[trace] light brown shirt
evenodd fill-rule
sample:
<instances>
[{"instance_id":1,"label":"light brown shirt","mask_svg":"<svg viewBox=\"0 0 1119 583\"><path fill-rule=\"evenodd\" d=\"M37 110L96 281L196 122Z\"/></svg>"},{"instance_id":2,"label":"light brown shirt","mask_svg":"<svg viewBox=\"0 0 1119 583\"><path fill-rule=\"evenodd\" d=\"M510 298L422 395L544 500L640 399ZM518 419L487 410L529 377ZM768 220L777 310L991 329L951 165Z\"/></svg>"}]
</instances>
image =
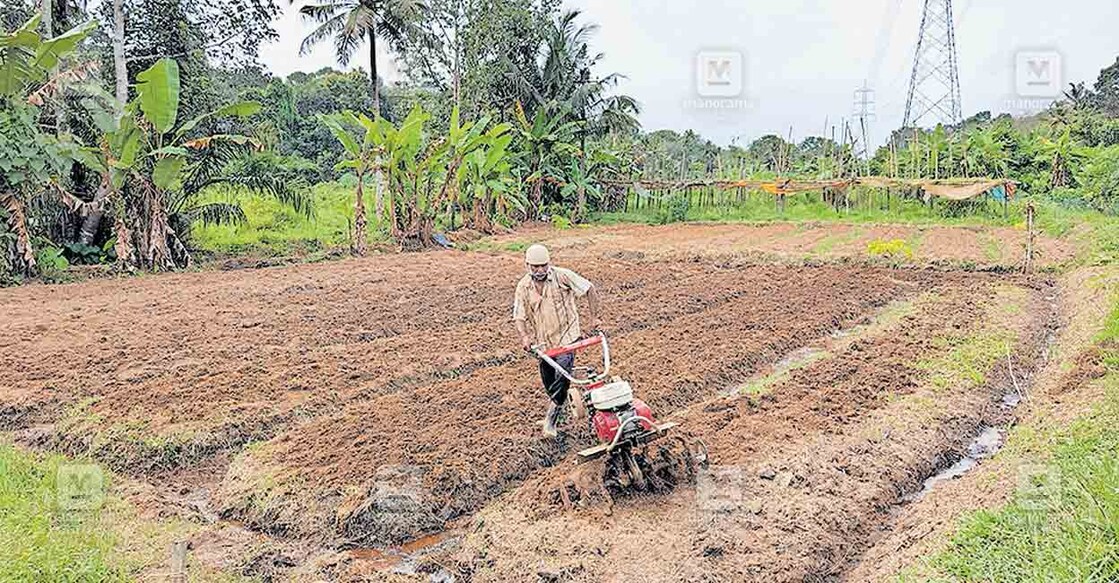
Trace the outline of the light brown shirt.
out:
<instances>
[{"instance_id":1,"label":"light brown shirt","mask_svg":"<svg viewBox=\"0 0 1119 583\"><path fill-rule=\"evenodd\" d=\"M591 282L571 270L552 266L540 292L530 274L526 274L517 284L514 298L513 321L525 321L532 330L537 343L545 348L552 348L573 342L580 338L581 332L576 304L576 298L584 296L592 287Z\"/></svg>"}]
</instances>

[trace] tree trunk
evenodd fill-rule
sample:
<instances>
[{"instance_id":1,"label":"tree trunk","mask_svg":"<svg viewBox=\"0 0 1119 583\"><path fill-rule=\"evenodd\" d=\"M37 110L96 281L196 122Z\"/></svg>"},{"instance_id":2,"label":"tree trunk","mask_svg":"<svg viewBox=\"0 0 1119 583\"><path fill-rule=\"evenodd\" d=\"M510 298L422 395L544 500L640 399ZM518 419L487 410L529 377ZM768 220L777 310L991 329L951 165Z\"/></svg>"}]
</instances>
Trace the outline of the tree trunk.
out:
<instances>
[{"instance_id":1,"label":"tree trunk","mask_svg":"<svg viewBox=\"0 0 1119 583\"><path fill-rule=\"evenodd\" d=\"M125 31L125 18L121 0L113 0L113 13L114 17L113 32L113 56L115 72L116 97L122 107L128 102L128 79L127 68L124 53Z\"/></svg>"},{"instance_id":2,"label":"tree trunk","mask_svg":"<svg viewBox=\"0 0 1119 583\"><path fill-rule=\"evenodd\" d=\"M0 194L0 205L8 210L8 221L11 229L15 234L15 259L14 270L25 275L31 275L36 267L36 261L29 231L27 226L23 203L14 193Z\"/></svg>"},{"instance_id":3,"label":"tree trunk","mask_svg":"<svg viewBox=\"0 0 1119 583\"><path fill-rule=\"evenodd\" d=\"M531 208L531 216L527 218L531 221L539 220L539 218L542 205L542 196L543 178L538 178L533 185L533 192Z\"/></svg>"},{"instance_id":4,"label":"tree trunk","mask_svg":"<svg viewBox=\"0 0 1119 583\"><path fill-rule=\"evenodd\" d=\"M578 197L576 222L578 223L583 221L586 215L586 197L585 186L580 185L578 189Z\"/></svg>"},{"instance_id":5,"label":"tree trunk","mask_svg":"<svg viewBox=\"0 0 1119 583\"><path fill-rule=\"evenodd\" d=\"M374 28L370 28L369 32L371 80L373 88L372 93L374 118L381 116L380 99L376 58L376 36ZM377 168L374 173L375 201L375 216L378 221L384 217L384 192L385 188L383 175L380 169L381 161L379 155L375 161Z\"/></svg>"},{"instance_id":6,"label":"tree trunk","mask_svg":"<svg viewBox=\"0 0 1119 583\"><path fill-rule=\"evenodd\" d=\"M366 221L364 201L364 192L363 187L364 177L364 173L359 173L355 200L354 211L355 218L354 223L353 241L352 254L363 257L366 253Z\"/></svg>"},{"instance_id":7,"label":"tree trunk","mask_svg":"<svg viewBox=\"0 0 1119 583\"><path fill-rule=\"evenodd\" d=\"M119 193L115 200L121 207L114 210L114 232L116 240L114 249L117 255L116 264L118 268L130 271L135 267L135 251L132 241L132 236L131 232L123 220L123 201L119 201Z\"/></svg>"},{"instance_id":8,"label":"tree trunk","mask_svg":"<svg viewBox=\"0 0 1119 583\"><path fill-rule=\"evenodd\" d=\"M109 191L109 178L105 175L99 188L95 194L89 211L82 223L79 235L79 243L86 245L91 245L95 238L104 213L103 206Z\"/></svg>"},{"instance_id":9,"label":"tree trunk","mask_svg":"<svg viewBox=\"0 0 1119 583\"><path fill-rule=\"evenodd\" d=\"M113 0L113 33L112 44L115 75L115 95L120 108L124 108L128 98L128 80L127 67L124 54L124 36L125 24L122 0ZM103 206L108 194L107 177L93 198L89 212L83 221L80 231L79 242L88 245L92 245L104 214ZM46 4L52 0L46 0Z\"/></svg>"},{"instance_id":10,"label":"tree trunk","mask_svg":"<svg viewBox=\"0 0 1119 583\"><path fill-rule=\"evenodd\" d=\"M375 115L380 115L381 111L380 106L380 96L378 80L378 72L376 56L376 33L374 27L370 26L368 33L370 46L369 53L372 87L372 105Z\"/></svg>"},{"instance_id":11,"label":"tree trunk","mask_svg":"<svg viewBox=\"0 0 1119 583\"><path fill-rule=\"evenodd\" d=\"M53 31L53 0L43 0L41 12L42 14L42 24L46 38L51 38L54 36Z\"/></svg>"},{"instance_id":12,"label":"tree trunk","mask_svg":"<svg viewBox=\"0 0 1119 583\"><path fill-rule=\"evenodd\" d=\"M149 198L149 221L147 238L148 242L146 256L146 267L150 269L159 269L174 270L177 266L170 243L173 233L159 193L152 187L147 194Z\"/></svg>"}]
</instances>

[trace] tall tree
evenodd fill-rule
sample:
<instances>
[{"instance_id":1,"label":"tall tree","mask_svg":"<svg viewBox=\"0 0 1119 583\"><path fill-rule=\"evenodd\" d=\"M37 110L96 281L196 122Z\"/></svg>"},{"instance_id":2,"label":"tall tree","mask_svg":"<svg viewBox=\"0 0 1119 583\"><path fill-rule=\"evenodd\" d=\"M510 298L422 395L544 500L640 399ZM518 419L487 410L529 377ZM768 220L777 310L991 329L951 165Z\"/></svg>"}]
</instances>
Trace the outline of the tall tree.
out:
<instances>
[{"instance_id":1,"label":"tall tree","mask_svg":"<svg viewBox=\"0 0 1119 583\"><path fill-rule=\"evenodd\" d=\"M401 69L410 81L448 97L453 104L461 106L464 114L477 115L492 111L502 112L510 107L517 97L512 90L508 75L509 70L535 68L539 55L539 51L549 33L559 4L559 0L428 0L423 24L412 29L406 39L406 50L402 55Z\"/></svg>"},{"instance_id":2,"label":"tall tree","mask_svg":"<svg viewBox=\"0 0 1119 583\"><path fill-rule=\"evenodd\" d=\"M402 50L405 37L425 10L425 4L419 0L330 0L322 3L306 5L300 8L300 13L319 25L303 41L300 48L301 54L307 54L315 45L328 41L333 42L337 59L343 65L347 65L363 42L368 41L368 54L374 111L380 114L381 110L376 55L378 37L388 41L393 49Z\"/></svg>"}]
</instances>

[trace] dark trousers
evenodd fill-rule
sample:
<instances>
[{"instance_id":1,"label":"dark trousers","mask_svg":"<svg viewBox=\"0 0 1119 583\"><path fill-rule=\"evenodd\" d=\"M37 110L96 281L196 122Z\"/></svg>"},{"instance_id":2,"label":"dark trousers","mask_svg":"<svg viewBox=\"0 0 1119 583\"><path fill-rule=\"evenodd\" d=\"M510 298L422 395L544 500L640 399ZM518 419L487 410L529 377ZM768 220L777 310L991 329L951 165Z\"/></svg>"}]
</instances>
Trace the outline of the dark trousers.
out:
<instances>
[{"instance_id":1,"label":"dark trousers","mask_svg":"<svg viewBox=\"0 0 1119 583\"><path fill-rule=\"evenodd\" d=\"M545 389L550 399L558 406L564 405L568 396L569 380L544 361L540 361L539 365L542 382ZM570 373L573 369L574 363L574 352L556 356L553 360Z\"/></svg>"}]
</instances>

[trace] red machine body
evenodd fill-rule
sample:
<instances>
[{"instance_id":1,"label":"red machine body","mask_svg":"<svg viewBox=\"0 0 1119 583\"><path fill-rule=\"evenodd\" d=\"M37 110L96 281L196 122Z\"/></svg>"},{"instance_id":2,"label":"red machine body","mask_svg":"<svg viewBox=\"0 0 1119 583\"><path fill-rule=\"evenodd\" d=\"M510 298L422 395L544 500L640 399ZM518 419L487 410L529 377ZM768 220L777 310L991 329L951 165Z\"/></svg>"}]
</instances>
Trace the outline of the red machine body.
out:
<instances>
[{"instance_id":1,"label":"red machine body","mask_svg":"<svg viewBox=\"0 0 1119 583\"><path fill-rule=\"evenodd\" d=\"M592 419L592 423L597 436L602 443L609 443L613 442L622 424L619 414L612 411L596 411ZM632 412L642 419L638 419L635 423L639 425L643 430L648 431L655 429L655 419L649 406L639 399L633 399L632 404Z\"/></svg>"}]
</instances>

